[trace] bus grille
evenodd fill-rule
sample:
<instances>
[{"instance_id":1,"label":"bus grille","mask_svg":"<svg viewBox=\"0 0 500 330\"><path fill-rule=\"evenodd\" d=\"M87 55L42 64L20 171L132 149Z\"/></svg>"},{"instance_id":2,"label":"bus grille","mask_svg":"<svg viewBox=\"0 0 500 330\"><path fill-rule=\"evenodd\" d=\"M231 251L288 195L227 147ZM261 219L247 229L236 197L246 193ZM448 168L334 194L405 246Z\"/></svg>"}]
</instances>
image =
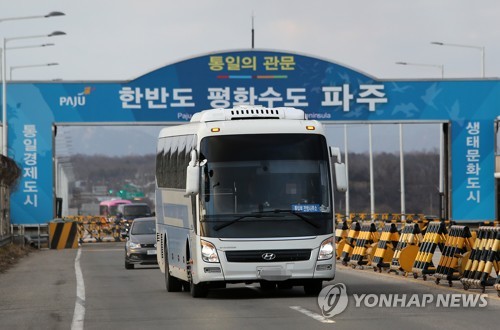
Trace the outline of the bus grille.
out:
<instances>
[{"instance_id":1,"label":"bus grille","mask_svg":"<svg viewBox=\"0 0 500 330\"><path fill-rule=\"evenodd\" d=\"M299 261L304 261L310 259L311 251L310 249L295 249L291 250L257 250L235 251L227 251L225 252L228 262L276 262Z\"/></svg>"}]
</instances>

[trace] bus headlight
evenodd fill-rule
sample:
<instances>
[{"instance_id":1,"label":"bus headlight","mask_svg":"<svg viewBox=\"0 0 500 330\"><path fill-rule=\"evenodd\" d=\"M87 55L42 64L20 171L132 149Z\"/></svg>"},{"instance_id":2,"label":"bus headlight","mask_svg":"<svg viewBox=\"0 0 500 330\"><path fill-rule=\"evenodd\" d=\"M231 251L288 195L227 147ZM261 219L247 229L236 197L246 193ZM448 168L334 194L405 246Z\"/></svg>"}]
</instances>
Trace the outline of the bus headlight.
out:
<instances>
[{"instance_id":1,"label":"bus headlight","mask_svg":"<svg viewBox=\"0 0 500 330\"><path fill-rule=\"evenodd\" d=\"M318 256L318 260L326 260L332 258L334 254L334 245L333 238L329 238L327 239L321 243Z\"/></svg>"},{"instance_id":2,"label":"bus headlight","mask_svg":"<svg viewBox=\"0 0 500 330\"><path fill-rule=\"evenodd\" d=\"M211 243L203 240L201 240L201 253L203 261L211 263L217 263L220 261L219 260L215 246Z\"/></svg>"}]
</instances>

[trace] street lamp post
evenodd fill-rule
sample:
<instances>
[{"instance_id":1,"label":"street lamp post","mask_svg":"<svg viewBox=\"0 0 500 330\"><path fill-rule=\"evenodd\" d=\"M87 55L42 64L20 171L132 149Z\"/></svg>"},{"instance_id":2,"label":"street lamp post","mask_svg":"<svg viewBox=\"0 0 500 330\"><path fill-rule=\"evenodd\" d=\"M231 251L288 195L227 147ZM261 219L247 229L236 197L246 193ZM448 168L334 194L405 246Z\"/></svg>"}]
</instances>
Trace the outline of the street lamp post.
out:
<instances>
[{"instance_id":1,"label":"street lamp post","mask_svg":"<svg viewBox=\"0 0 500 330\"><path fill-rule=\"evenodd\" d=\"M419 63L401 62L396 62L395 64L399 65L414 66L428 67L432 67L440 69L441 77L443 80L444 76L444 65L436 64L427 64Z\"/></svg>"},{"instance_id":2,"label":"street lamp post","mask_svg":"<svg viewBox=\"0 0 500 330\"><path fill-rule=\"evenodd\" d=\"M16 69L27 68L37 67L54 66L59 65L59 63L45 63L43 64L37 64L27 65L11 66L10 69L10 79L8 80L12 80L12 71Z\"/></svg>"},{"instance_id":3,"label":"street lamp post","mask_svg":"<svg viewBox=\"0 0 500 330\"><path fill-rule=\"evenodd\" d=\"M31 45L20 46L12 47L8 47L7 50L20 49L33 48L42 47L55 46L55 44L53 43L43 43L45 44Z\"/></svg>"},{"instance_id":4,"label":"street lamp post","mask_svg":"<svg viewBox=\"0 0 500 330\"><path fill-rule=\"evenodd\" d=\"M2 58L2 117L4 125L3 124L2 141L2 154L7 156L8 152L7 147L7 129L7 107L6 84L6 64L7 52L4 50ZM48 37L59 36L66 35L66 33L61 31L55 31L50 34L40 35L25 36L6 38L3 39L3 49L6 50L7 42L15 40L30 39Z\"/></svg>"},{"instance_id":5,"label":"street lamp post","mask_svg":"<svg viewBox=\"0 0 500 330\"><path fill-rule=\"evenodd\" d=\"M485 48L484 46L480 46L466 45L450 43L436 42L431 42L431 44L441 46L447 46L465 48L470 48L479 50L481 53L481 74L484 79L485 75Z\"/></svg>"},{"instance_id":6,"label":"street lamp post","mask_svg":"<svg viewBox=\"0 0 500 330\"><path fill-rule=\"evenodd\" d=\"M3 126L2 141L2 154L7 157L7 129L6 106L6 82L5 80L6 76L5 72L6 68L5 64L6 52L6 40L5 37L3 41L2 68L2 75L1 73L2 81L2 122ZM16 17L0 18L0 24L4 22L10 21L25 20L43 18L48 18L52 17L65 16L65 13L58 11L52 11L47 14L43 15L37 15Z\"/></svg>"},{"instance_id":7,"label":"street lamp post","mask_svg":"<svg viewBox=\"0 0 500 330\"><path fill-rule=\"evenodd\" d=\"M65 16L65 14L61 12L55 11L54 11L44 15L26 16L22 17L2 18L0 18L0 23L4 22L5 21L24 20L27 19L46 18L58 16Z\"/></svg>"},{"instance_id":8,"label":"street lamp post","mask_svg":"<svg viewBox=\"0 0 500 330\"><path fill-rule=\"evenodd\" d=\"M31 45L19 46L13 47L9 47L5 50L11 50L24 49L33 48L44 47L55 46L55 44L53 43L44 43L46 44ZM3 53L3 48L0 48L0 61L2 61ZM1 76L1 72L0 70L0 74ZM1 68L1 64L0 66Z\"/></svg>"},{"instance_id":9,"label":"street lamp post","mask_svg":"<svg viewBox=\"0 0 500 330\"><path fill-rule=\"evenodd\" d=\"M8 157L7 142L7 120L6 97L6 59L6 40L4 37L1 55L1 64L2 70L1 74L2 80L2 124L3 128L2 133L2 146L1 151L3 156ZM9 193L8 187L0 187L0 195L2 198L2 202L1 207L3 216L0 219L0 236L3 236L4 229L4 225L8 226L10 209L9 205L10 201L8 201ZM56 11L52 11L45 15L40 15L16 17L0 18L0 24L8 21L25 20L41 18L48 18L66 15L62 12ZM7 202L3 205L4 200Z\"/></svg>"},{"instance_id":10,"label":"street lamp post","mask_svg":"<svg viewBox=\"0 0 500 330\"><path fill-rule=\"evenodd\" d=\"M2 78L2 124L3 128L2 133L2 155L8 158L7 151L7 104L5 72L6 71L5 60L7 51L6 44L6 40L4 37L2 50L0 51L1 59L1 66L2 70L1 74ZM9 215L10 209L9 205L10 201L7 200L9 193L8 187L0 187L0 195L2 199L1 207L3 216L0 219L0 236L2 236L4 231L4 225L9 225ZM59 11L53 11L45 15L26 16L14 17L0 18L0 24L4 22L11 21L25 20L29 19L46 18L60 16L64 16L65 14ZM4 199L6 201L5 206L3 203Z\"/></svg>"}]
</instances>

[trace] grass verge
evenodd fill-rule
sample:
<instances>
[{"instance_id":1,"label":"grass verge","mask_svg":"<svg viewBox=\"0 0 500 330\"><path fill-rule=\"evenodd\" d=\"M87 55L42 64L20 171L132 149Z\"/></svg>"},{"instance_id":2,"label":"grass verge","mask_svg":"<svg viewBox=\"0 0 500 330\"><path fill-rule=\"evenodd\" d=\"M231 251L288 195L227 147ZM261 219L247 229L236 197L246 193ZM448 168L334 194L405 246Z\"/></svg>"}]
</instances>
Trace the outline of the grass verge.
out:
<instances>
[{"instance_id":1,"label":"grass verge","mask_svg":"<svg viewBox=\"0 0 500 330\"><path fill-rule=\"evenodd\" d=\"M35 250L31 247L27 246L22 246L12 243L7 245L0 248L0 273L4 273L6 271L16 263L23 257Z\"/></svg>"}]
</instances>

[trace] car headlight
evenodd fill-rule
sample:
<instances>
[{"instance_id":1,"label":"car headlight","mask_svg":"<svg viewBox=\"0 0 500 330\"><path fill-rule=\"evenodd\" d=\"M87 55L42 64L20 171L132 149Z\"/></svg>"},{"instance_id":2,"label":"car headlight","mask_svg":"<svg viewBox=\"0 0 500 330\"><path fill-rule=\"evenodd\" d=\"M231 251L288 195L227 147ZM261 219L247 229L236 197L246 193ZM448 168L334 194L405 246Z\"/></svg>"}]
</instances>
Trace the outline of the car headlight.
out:
<instances>
[{"instance_id":1,"label":"car headlight","mask_svg":"<svg viewBox=\"0 0 500 330\"><path fill-rule=\"evenodd\" d=\"M203 261L211 263L217 263L220 261L219 260L215 246L211 243L203 240L201 240L201 253Z\"/></svg>"},{"instance_id":2,"label":"car headlight","mask_svg":"<svg viewBox=\"0 0 500 330\"><path fill-rule=\"evenodd\" d=\"M334 245L333 238L329 238L327 239L321 243L318 256L318 260L326 260L332 258L334 254Z\"/></svg>"},{"instance_id":3,"label":"car headlight","mask_svg":"<svg viewBox=\"0 0 500 330\"><path fill-rule=\"evenodd\" d=\"M141 248L141 244L139 243L134 242L130 241L128 241L128 244L130 248L134 249Z\"/></svg>"}]
</instances>

